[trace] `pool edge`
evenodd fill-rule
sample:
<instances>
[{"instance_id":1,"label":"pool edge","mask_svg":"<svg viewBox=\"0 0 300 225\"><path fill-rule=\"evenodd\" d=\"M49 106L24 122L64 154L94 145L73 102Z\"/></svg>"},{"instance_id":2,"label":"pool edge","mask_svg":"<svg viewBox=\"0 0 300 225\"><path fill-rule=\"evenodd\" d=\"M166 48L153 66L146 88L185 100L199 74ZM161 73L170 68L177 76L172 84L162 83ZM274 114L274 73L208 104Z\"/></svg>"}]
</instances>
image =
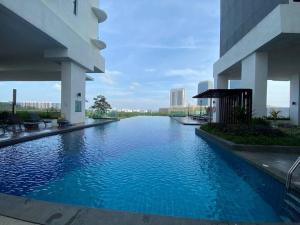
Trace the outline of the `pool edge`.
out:
<instances>
[{"instance_id":1,"label":"pool edge","mask_svg":"<svg viewBox=\"0 0 300 225\"><path fill-rule=\"evenodd\" d=\"M195 131L196 135L213 144L215 144L220 147L220 148L230 152L251 165L263 172L271 176L277 180L281 183L285 185L286 179L286 177L282 174L266 167L252 160L247 158L240 154L237 153L245 151L248 152L260 152L262 148L264 148L268 147L268 151L272 153L284 153L289 154L296 153L300 153L300 148L298 147L292 148L294 147L284 146L270 146L252 145L254 146L246 145L236 144L230 141L225 140L214 135L210 134L205 131L201 130L200 128L196 128ZM300 193L300 187L293 185L292 184L292 189Z\"/></svg>"},{"instance_id":2,"label":"pool edge","mask_svg":"<svg viewBox=\"0 0 300 225\"><path fill-rule=\"evenodd\" d=\"M89 208L72 205L62 204L36 200L22 197L4 194L0 194L0 215L3 216L19 220L26 222L44 225L55 224L64 225L124 225L163 225L213 225L228 224L243 225L266 224L282 224L280 223L250 223L244 222L222 221L218 221L202 219L195 219L164 216L122 211L117 211L106 209ZM289 223L281 223L286 225ZM294 222L289 224L295 224Z\"/></svg>"},{"instance_id":3,"label":"pool edge","mask_svg":"<svg viewBox=\"0 0 300 225\"><path fill-rule=\"evenodd\" d=\"M30 141L40 139L46 137L53 136L61 134L67 133L78 130L94 127L104 125L110 123L117 122L120 120L107 120L105 121L97 122L90 124L88 124L76 125L64 128L60 128L55 130L48 131L43 133L32 134L32 135L14 138L9 139L0 141L0 149L4 147L12 146L13 145Z\"/></svg>"}]
</instances>

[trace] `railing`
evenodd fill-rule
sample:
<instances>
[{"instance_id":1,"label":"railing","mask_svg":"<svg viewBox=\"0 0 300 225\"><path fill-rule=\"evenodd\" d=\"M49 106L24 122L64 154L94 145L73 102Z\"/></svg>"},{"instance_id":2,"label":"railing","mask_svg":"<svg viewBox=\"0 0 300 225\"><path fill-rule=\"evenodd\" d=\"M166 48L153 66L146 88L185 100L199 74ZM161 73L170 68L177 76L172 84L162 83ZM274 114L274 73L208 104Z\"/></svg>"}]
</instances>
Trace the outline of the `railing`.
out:
<instances>
[{"instance_id":1,"label":"railing","mask_svg":"<svg viewBox=\"0 0 300 225\"><path fill-rule=\"evenodd\" d=\"M287 191L289 191L291 184L292 176L297 167L299 166L300 162L300 157L297 158L297 159L290 169L289 169L286 180L286 187Z\"/></svg>"}]
</instances>

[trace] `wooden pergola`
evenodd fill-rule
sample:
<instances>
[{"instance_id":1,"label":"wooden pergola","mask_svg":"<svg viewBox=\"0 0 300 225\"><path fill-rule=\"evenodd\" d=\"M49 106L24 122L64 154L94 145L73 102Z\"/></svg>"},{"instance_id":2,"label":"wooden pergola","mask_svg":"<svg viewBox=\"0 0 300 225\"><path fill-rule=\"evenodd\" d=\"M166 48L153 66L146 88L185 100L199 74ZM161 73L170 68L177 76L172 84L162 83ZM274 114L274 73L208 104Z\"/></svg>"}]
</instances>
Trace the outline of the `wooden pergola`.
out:
<instances>
[{"instance_id":1,"label":"wooden pergola","mask_svg":"<svg viewBox=\"0 0 300 225\"><path fill-rule=\"evenodd\" d=\"M252 120L252 89L210 89L193 97L194 98L203 98L210 99L210 119L212 116L212 99L219 99L218 103L219 105L219 123L228 124L236 124L241 123L241 121L248 123ZM244 118L239 118L242 116Z\"/></svg>"}]
</instances>

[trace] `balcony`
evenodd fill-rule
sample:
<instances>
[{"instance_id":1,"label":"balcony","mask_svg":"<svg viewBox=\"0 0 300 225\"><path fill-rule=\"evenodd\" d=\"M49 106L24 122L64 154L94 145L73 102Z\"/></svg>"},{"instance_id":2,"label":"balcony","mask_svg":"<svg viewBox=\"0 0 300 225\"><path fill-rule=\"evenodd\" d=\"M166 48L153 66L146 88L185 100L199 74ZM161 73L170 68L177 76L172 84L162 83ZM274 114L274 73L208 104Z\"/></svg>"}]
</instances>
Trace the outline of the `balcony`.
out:
<instances>
[{"instance_id":1,"label":"balcony","mask_svg":"<svg viewBox=\"0 0 300 225\"><path fill-rule=\"evenodd\" d=\"M102 41L98 39L91 39L91 41L98 49L102 50L106 48L106 44Z\"/></svg>"},{"instance_id":2,"label":"balcony","mask_svg":"<svg viewBox=\"0 0 300 225\"><path fill-rule=\"evenodd\" d=\"M96 7L92 7L92 9L95 15L98 19L99 24L100 23L104 22L107 18L107 14L102 10Z\"/></svg>"}]
</instances>

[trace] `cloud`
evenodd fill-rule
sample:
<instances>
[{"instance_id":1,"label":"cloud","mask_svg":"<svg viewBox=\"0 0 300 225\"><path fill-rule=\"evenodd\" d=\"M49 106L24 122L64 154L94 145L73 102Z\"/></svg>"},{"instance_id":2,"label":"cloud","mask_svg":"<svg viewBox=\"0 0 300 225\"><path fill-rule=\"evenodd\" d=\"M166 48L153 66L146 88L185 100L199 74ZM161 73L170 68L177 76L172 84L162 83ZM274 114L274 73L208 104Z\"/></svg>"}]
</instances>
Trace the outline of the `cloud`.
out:
<instances>
[{"instance_id":1,"label":"cloud","mask_svg":"<svg viewBox=\"0 0 300 225\"><path fill-rule=\"evenodd\" d=\"M137 82L132 82L130 86L129 85L129 89L133 91L134 90L141 86L141 84Z\"/></svg>"},{"instance_id":2,"label":"cloud","mask_svg":"<svg viewBox=\"0 0 300 225\"><path fill-rule=\"evenodd\" d=\"M52 86L55 90L60 91L61 91L61 83L58 82L56 83Z\"/></svg>"},{"instance_id":3,"label":"cloud","mask_svg":"<svg viewBox=\"0 0 300 225\"><path fill-rule=\"evenodd\" d=\"M112 76L108 75L110 74L105 73L103 74L102 74L100 78L101 82L102 82L108 85L114 85L116 83Z\"/></svg>"},{"instance_id":4,"label":"cloud","mask_svg":"<svg viewBox=\"0 0 300 225\"><path fill-rule=\"evenodd\" d=\"M106 70L106 73L105 74L116 76L114 75L120 75L124 74L120 71L114 70Z\"/></svg>"},{"instance_id":5,"label":"cloud","mask_svg":"<svg viewBox=\"0 0 300 225\"><path fill-rule=\"evenodd\" d=\"M174 45L161 44L143 43L145 44L125 45L120 46L118 47L136 48L157 49L174 50L186 49L189 50L196 50L201 49L205 46L201 45L197 45L183 44L177 44L179 45L174 44Z\"/></svg>"},{"instance_id":6,"label":"cloud","mask_svg":"<svg viewBox=\"0 0 300 225\"><path fill-rule=\"evenodd\" d=\"M189 68L184 68L186 69L174 69L168 70L165 74L166 76L171 77L178 77L195 76L199 76L204 75L202 74L204 73L199 70L197 70Z\"/></svg>"},{"instance_id":7,"label":"cloud","mask_svg":"<svg viewBox=\"0 0 300 225\"><path fill-rule=\"evenodd\" d=\"M144 70L146 71L144 72L153 73L151 72L156 72L156 69L152 68L148 68Z\"/></svg>"},{"instance_id":8,"label":"cloud","mask_svg":"<svg viewBox=\"0 0 300 225\"><path fill-rule=\"evenodd\" d=\"M101 74L100 80L104 83L108 85L115 85L116 83L116 76L118 76L124 73L120 72L122 71L112 70L105 70L107 71L103 74Z\"/></svg>"}]
</instances>

